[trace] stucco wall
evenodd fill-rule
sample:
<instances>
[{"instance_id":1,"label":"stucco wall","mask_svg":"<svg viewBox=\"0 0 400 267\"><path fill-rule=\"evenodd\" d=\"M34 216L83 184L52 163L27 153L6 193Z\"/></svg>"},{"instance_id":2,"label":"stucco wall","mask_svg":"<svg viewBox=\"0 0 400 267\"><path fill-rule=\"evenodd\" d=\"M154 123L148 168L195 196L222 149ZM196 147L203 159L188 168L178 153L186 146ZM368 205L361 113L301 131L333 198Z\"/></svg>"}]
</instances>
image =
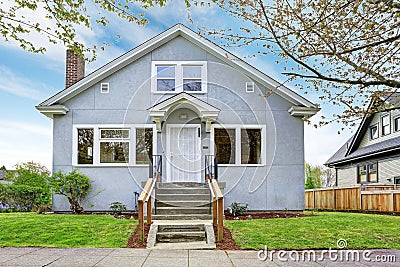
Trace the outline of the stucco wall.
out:
<instances>
[{"instance_id":1,"label":"stucco wall","mask_svg":"<svg viewBox=\"0 0 400 267\"><path fill-rule=\"evenodd\" d=\"M149 107L171 96L167 95L152 94L150 88L151 64L152 60L200 60L208 62L208 92L196 96L221 110L217 124L257 124L266 126L266 157L264 166L228 166L220 168L220 181L227 184L225 191L225 207L235 201L249 203L250 210L304 210L304 149L303 120L290 116L288 109L293 105L275 93L266 99L258 94L263 94L268 90L257 83L255 93L245 93L245 83L251 79L236 70L231 68L215 57L181 37L178 37L101 81L110 83L110 90L108 94L100 94L100 82L79 95L63 104L70 110L67 115L54 117L54 171L61 169L68 171L72 170L72 128L74 124L137 124L152 123L147 111ZM91 197L85 206L86 210L106 210L111 202L119 201L127 205L128 209L134 209L134 191L140 192L140 184L147 179L147 166L135 167L81 167L80 170L90 176L93 181L94 189ZM164 142L161 137L165 130L165 124L179 122L177 118L172 116L163 126L163 133L157 133L158 153L163 154ZM65 199L54 196L54 211L68 211L69 207ZM210 134L205 132L204 123L202 123L202 146L209 147L202 152L206 154L210 153Z\"/></svg>"}]
</instances>

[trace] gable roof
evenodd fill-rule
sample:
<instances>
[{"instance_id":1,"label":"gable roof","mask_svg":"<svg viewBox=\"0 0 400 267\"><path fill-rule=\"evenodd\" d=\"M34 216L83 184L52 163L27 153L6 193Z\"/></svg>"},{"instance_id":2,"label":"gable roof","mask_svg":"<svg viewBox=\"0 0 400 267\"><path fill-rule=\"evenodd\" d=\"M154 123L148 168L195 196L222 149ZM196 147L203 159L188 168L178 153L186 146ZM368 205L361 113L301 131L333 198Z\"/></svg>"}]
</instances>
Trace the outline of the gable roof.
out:
<instances>
[{"instance_id":1,"label":"gable roof","mask_svg":"<svg viewBox=\"0 0 400 267\"><path fill-rule=\"evenodd\" d=\"M177 24L126 53L103 66L88 75L73 85L63 90L39 104L38 108L61 104L77 95L103 79L114 73L162 45L179 36L184 38L213 55L233 67L240 68L248 76L272 90L279 95L295 105L303 106L309 108L315 108L317 113L319 109L311 102L257 69L229 52L203 37L181 24Z\"/></svg>"},{"instance_id":2,"label":"gable roof","mask_svg":"<svg viewBox=\"0 0 400 267\"><path fill-rule=\"evenodd\" d=\"M385 107L389 106L391 108L399 108L400 93L394 92L376 92L381 95L377 98L371 97L373 98L368 106L367 110L370 110L378 104L379 106L383 105ZM368 129L368 127L375 113L371 114L366 113L363 118L356 132L349 145L345 155L347 156L355 150L359 145L363 137Z\"/></svg>"},{"instance_id":3,"label":"gable roof","mask_svg":"<svg viewBox=\"0 0 400 267\"><path fill-rule=\"evenodd\" d=\"M356 160L379 154L400 150L400 138L394 138L370 145L365 147L359 148L359 145L369 128L370 123L376 113L370 114L367 113L363 118L356 132L334 155L325 162L325 165L329 166L333 166L339 164ZM377 99L387 106L384 107L399 108L400 93L394 92L387 92L389 93L384 93ZM377 100L375 99L370 102L368 109L369 110L375 105Z\"/></svg>"}]
</instances>

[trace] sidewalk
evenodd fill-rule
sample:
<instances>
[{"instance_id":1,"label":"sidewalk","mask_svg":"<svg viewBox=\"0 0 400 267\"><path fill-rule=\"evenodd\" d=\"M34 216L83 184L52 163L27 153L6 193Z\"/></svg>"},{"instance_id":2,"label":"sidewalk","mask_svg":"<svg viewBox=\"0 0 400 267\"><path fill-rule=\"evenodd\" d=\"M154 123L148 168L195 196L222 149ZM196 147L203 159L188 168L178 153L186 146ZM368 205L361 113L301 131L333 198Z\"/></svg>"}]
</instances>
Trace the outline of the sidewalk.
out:
<instances>
[{"instance_id":1,"label":"sidewalk","mask_svg":"<svg viewBox=\"0 0 400 267\"><path fill-rule=\"evenodd\" d=\"M363 260L357 261L334 261L330 260L327 254L324 261L279 261L277 253L273 261L268 260L264 261L259 260L257 251L233 251L211 250L171 250L127 249L123 248L113 249L82 248L78 249L36 248L22 248L6 247L0 249L0 266L110 266L160 266L164 267L173 266L200 266L211 267L216 266L220 267L227 266L244 266L248 267L257 266L399 266L400 258L400 251L390 250L373 250L369 258L375 260L376 256L385 257L393 255L397 262L389 262L381 263ZM288 259L288 254L284 258Z\"/></svg>"}]
</instances>

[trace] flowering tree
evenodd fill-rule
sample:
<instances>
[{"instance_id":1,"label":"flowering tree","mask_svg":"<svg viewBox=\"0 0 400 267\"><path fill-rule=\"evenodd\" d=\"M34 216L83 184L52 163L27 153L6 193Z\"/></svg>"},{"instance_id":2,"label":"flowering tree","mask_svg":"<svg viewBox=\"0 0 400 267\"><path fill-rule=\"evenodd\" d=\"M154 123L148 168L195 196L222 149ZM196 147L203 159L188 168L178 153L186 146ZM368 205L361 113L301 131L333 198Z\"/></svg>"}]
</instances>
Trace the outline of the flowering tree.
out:
<instances>
[{"instance_id":1,"label":"flowering tree","mask_svg":"<svg viewBox=\"0 0 400 267\"><path fill-rule=\"evenodd\" d=\"M320 100L344 107L344 111L320 122L320 125L334 120L343 122L347 125L354 125L356 119L364 115L367 110L367 105L373 95L378 98L391 97L391 93L399 91L400 85L400 2L395 0L276 0L272 1L254 0L215 0L216 4L232 16L242 21L243 26L239 32L235 29L221 29L209 30L210 34L221 36L231 44L236 45L248 45L253 44L259 47L258 55L274 53L280 56L288 67L282 73L292 79L299 78L307 82L305 86L298 84L306 93L313 89L318 92Z\"/></svg>"}]
</instances>

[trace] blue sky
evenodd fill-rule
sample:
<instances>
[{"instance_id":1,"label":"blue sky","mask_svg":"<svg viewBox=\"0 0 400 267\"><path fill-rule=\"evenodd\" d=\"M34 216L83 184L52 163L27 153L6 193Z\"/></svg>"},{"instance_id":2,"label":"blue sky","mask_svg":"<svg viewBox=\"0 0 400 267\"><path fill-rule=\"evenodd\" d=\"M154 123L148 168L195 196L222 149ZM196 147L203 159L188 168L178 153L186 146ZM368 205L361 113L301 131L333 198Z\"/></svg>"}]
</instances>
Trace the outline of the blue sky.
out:
<instances>
[{"instance_id":1,"label":"blue sky","mask_svg":"<svg viewBox=\"0 0 400 267\"><path fill-rule=\"evenodd\" d=\"M53 45L47 44L43 37L35 33L29 37L37 44L45 44L48 49L46 54L32 54L22 50L13 42L0 41L0 166L5 165L8 169L17 163L29 161L39 162L51 169L52 155L52 123L50 119L40 114L34 107L42 101L64 88L65 82L65 48L61 45ZM236 20L214 7L192 8L191 13L194 24L190 23L183 1L172 1L163 8L153 8L145 12L150 23L144 27L122 21L115 17L111 17L110 24L106 29L95 24L93 31L83 28L77 29L79 38L88 44L100 44L104 42L109 42L110 46L99 52L97 61L86 65L86 75L116 57L126 52L155 35L180 22L195 30L200 27L220 28L222 29L238 25ZM338 136L337 132L342 126L336 123L316 129L310 125L305 125L305 151L306 161L312 164L322 164L352 135L351 130L347 129ZM285 81L286 77L279 74L283 71L283 65L275 63L276 58L272 55L246 59L248 62L278 81ZM236 55L242 58L255 53L255 47L226 48ZM321 103L323 108L319 115L327 115L337 110L327 103ZM312 101L318 103L318 96L310 93L307 98ZM295 91L301 94L293 84L286 84ZM116 34L121 34L121 40L114 42ZM318 121L317 115L311 121Z\"/></svg>"}]
</instances>

